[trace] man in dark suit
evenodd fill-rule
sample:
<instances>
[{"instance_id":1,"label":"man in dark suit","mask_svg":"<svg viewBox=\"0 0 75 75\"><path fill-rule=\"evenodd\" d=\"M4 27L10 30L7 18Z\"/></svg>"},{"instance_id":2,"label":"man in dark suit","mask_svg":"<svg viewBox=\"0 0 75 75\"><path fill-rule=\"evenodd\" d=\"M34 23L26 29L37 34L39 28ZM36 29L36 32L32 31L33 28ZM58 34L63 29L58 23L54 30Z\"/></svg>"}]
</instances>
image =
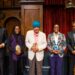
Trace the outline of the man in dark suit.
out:
<instances>
[{"instance_id":1,"label":"man in dark suit","mask_svg":"<svg viewBox=\"0 0 75 75\"><path fill-rule=\"evenodd\" d=\"M72 25L72 31L67 34L67 44L69 55L70 60L69 63L70 61L69 66L69 75L74 75L74 71L75 61L75 22L73 22Z\"/></svg>"},{"instance_id":2,"label":"man in dark suit","mask_svg":"<svg viewBox=\"0 0 75 75\"><path fill-rule=\"evenodd\" d=\"M5 29L0 27L0 75L3 75L3 65L4 53L6 42L6 37L7 39L6 35L7 37Z\"/></svg>"}]
</instances>

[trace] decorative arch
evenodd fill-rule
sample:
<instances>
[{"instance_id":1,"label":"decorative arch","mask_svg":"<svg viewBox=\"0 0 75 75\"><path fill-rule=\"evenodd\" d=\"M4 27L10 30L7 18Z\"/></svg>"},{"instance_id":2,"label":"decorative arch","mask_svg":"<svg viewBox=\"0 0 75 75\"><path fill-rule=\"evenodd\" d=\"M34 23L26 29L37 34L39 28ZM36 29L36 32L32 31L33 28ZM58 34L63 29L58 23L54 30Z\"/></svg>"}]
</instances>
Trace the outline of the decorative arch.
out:
<instances>
[{"instance_id":1,"label":"decorative arch","mask_svg":"<svg viewBox=\"0 0 75 75\"><path fill-rule=\"evenodd\" d=\"M5 20L4 25L5 29L6 28L8 35L11 35L13 28L15 25L21 25L21 21L16 17L9 17Z\"/></svg>"}]
</instances>

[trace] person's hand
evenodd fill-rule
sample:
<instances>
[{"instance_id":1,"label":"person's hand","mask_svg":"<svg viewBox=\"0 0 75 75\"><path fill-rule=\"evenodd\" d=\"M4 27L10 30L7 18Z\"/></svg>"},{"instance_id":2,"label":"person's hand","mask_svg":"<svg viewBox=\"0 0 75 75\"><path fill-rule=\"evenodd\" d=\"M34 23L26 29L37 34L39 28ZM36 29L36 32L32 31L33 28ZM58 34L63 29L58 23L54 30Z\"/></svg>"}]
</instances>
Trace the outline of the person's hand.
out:
<instances>
[{"instance_id":1,"label":"person's hand","mask_svg":"<svg viewBox=\"0 0 75 75\"><path fill-rule=\"evenodd\" d=\"M21 50L16 50L15 54L16 52L16 55L20 55L21 54Z\"/></svg>"},{"instance_id":2,"label":"person's hand","mask_svg":"<svg viewBox=\"0 0 75 75\"><path fill-rule=\"evenodd\" d=\"M36 49L36 48L34 43L31 49L34 53Z\"/></svg>"},{"instance_id":3,"label":"person's hand","mask_svg":"<svg viewBox=\"0 0 75 75\"><path fill-rule=\"evenodd\" d=\"M56 51L55 50L51 50L51 53L55 54Z\"/></svg>"},{"instance_id":4,"label":"person's hand","mask_svg":"<svg viewBox=\"0 0 75 75\"><path fill-rule=\"evenodd\" d=\"M21 53L21 49L17 49L15 53L17 54L15 55L20 55Z\"/></svg>"},{"instance_id":5,"label":"person's hand","mask_svg":"<svg viewBox=\"0 0 75 75\"><path fill-rule=\"evenodd\" d=\"M61 53L61 51L59 50L52 50L52 53L57 54Z\"/></svg>"},{"instance_id":6,"label":"person's hand","mask_svg":"<svg viewBox=\"0 0 75 75\"><path fill-rule=\"evenodd\" d=\"M75 50L73 50L72 53L73 54L75 55Z\"/></svg>"},{"instance_id":7,"label":"person's hand","mask_svg":"<svg viewBox=\"0 0 75 75\"><path fill-rule=\"evenodd\" d=\"M36 48L34 47L33 46L32 50L35 54L36 52Z\"/></svg>"},{"instance_id":8,"label":"person's hand","mask_svg":"<svg viewBox=\"0 0 75 75\"><path fill-rule=\"evenodd\" d=\"M36 45L36 52L40 51L39 50L38 45Z\"/></svg>"},{"instance_id":9,"label":"person's hand","mask_svg":"<svg viewBox=\"0 0 75 75\"><path fill-rule=\"evenodd\" d=\"M0 48L4 48L5 46L5 44L3 42L1 45L0 43Z\"/></svg>"},{"instance_id":10,"label":"person's hand","mask_svg":"<svg viewBox=\"0 0 75 75\"><path fill-rule=\"evenodd\" d=\"M55 54L60 54L62 52L59 50L55 50Z\"/></svg>"},{"instance_id":11,"label":"person's hand","mask_svg":"<svg viewBox=\"0 0 75 75\"><path fill-rule=\"evenodd\" d=\"M38 50L38 46L37 43L34 43L31 49L32 51L36 53L39 49Z\"/></svg>"}]
</instances>

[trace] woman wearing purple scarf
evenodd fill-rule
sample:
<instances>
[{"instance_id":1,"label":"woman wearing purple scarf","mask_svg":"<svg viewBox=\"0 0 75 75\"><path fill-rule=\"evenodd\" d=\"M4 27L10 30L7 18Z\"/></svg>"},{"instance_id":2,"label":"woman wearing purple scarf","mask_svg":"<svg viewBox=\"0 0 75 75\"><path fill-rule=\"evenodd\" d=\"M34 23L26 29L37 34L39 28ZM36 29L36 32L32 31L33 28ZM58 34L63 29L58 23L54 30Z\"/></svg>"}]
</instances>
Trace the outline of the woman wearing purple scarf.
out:
<instances>
[{"instance_id":1,"label":"woman wearing purple scarf","mask_svg":"<svg viewBox=\"0 0 75 75\"><path fill-rule=\"evenodd\" d=\"M22 75L23 71L22 57L24 50L25 45L24 42L24 38L21 34L20 26L16 25L13 30L13 34L8 38L8 48L10 53L9 62L9 75Z\"/></svg>"}]
</instances>

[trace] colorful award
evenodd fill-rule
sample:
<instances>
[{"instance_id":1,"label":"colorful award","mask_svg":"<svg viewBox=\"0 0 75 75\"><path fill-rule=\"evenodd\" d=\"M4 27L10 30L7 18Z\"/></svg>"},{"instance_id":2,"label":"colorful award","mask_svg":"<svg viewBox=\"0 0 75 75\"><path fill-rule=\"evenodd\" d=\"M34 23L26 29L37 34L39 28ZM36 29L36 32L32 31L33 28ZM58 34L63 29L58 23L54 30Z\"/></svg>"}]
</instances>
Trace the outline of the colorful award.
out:
<instances>
[{"instance_id":1,"label":"colorful award","mask_svg":"<svg viewBox=\"0 0 75 75\"><path fill-rule=\"evenodd\" d=\"M16 55L20 55L21 53L21 49L20 45L16 45Z\"/></svg>"},{"instance_id":2,"label":"colorful award","mask_svg":"<svg viewBox=\"0 0 75 75\"><path fill-rule=\"evenodd\" d=\"M53 50L59 50L58 44L56 44L53 46Z\"/></svg>"}]
</instances>

